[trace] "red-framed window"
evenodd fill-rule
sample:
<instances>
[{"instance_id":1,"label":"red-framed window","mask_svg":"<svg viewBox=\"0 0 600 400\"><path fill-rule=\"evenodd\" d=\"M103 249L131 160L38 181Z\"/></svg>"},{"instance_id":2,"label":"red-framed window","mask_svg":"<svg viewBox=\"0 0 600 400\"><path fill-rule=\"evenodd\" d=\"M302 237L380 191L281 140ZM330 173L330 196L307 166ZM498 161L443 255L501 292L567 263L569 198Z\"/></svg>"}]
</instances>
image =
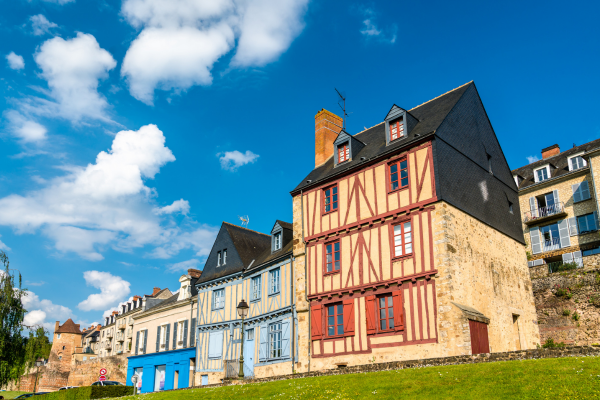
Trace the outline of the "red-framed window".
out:
<instances>
[{"instance_id":1,"label":"red-framed window","mask_svg":"<svg viewBox=\"0 0 600 400\"><path fill-rule=\"evenodd\" d=\"M409 182L408 175L408 169L407 160L403 159L393 163L389 165L389 169L390 189L392 191L397 189L402 188L408 187Z\"/></svg>"},{"instance_id":2,"label":"red-framed window","mask_svg":"<svg viewBox=\"0 0 600 400\"><path fill-rule=\"evenodd\" d=\"M394 253L394 257L397 257L405 255L412 254L413 250L412 245L412 227L410 221L407 221L393 226Z\"/></svg>"},{"instance_id":3,"label":"red-framed window","mask_svg":"<svg viewBox=\"0 0 600 400\"><path fill-rule=\"evenodd\" d=\"M379 322L378 327L379 331L390 331L394 329L394 315L393 298L391 294L381 295L377 297L378 318Z\"/></svg>"},{"instance_id":4,"label":"red-framed window","mask_svg":"<svg viewBox=\"0 0 600 400\"><path fill-rule=\"evenodd\" d=\"M340 271L340 240L332 242L325 245L326 251L326 273L335 272Z\"/></svg>"},{"instance_id":5,"label":"red-framed window","mask_svg":"<svg viewBox=\"0 0 600 400\"><path fill-rule=\"evenodd\" d=\"M403 120L404 119L400 118L396 120L391 122L389 126L390 130L390 141L392 141L404 136L404 127Z\"/></svg>"},{"instance_id":6,"label":"red-framed window","mask_svg":"<svg viewBox=\"0 0 600 400\"><path fill-rule=\"evenodd\" d=\"M348 142L338 146L338 163L340 163L348 160L349 158L349 146Z\"/></svg>"},{"instance_id":7,"label":"red-framed window","mask_svg":"<svg viewBox=\"0 0 600 400\"><path fill-rule=\"evenodd\" d=\"M324 189L323 193L324 201L324 213L332 211L337 210L338 206L338 186L337 185Z\"/></svg>"},{"instance_id":8,"label":"red-framed window","mask_svg":"<svg viewBox=\"0 0 600 400\"><path fill-rule=\"evenodd\" d=\"M327 335L328 337L344 335L344 308L343 303L337 303L326 306L327 318Z\"/></svg>"}]
</instances>

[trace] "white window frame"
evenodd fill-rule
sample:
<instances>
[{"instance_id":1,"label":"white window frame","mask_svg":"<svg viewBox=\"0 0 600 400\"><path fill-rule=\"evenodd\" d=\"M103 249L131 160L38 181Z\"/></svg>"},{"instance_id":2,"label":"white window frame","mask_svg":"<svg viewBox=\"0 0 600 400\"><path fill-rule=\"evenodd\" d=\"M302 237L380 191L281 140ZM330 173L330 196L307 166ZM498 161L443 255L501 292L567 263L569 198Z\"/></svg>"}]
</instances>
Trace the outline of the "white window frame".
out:
<instances>
[{"instance_id":1,"label":"white window frame","mask_svg":"<svg viewBox=\"0 0 600 400\"><path fill-rule=\"evenodd\" d=\"M217 267L221 266L221 259L222 261L221 251L218 251L217 254Z\"/></svg>"},{"instance_id":2,"label":"white window frame","mask_svg":"<svg viewBox=\"0 0 600 400\"><path fill-rule=\"evenodd\" d=\"M259 300L261 297L262 275L258 275L258 276L251 278L251 301L255 300ZM254 284L257 283L256 285Z\"/></svg>"},{"instance_id":3,"label":"white window frame","mask_svg":"<svg viewBox=\"0 0 600 400\"><path fill-rule=\"evenodd\" d=\"M274 234L274 250L280 250L282 245L282 232L278 232Z\"/></svg>"},{"instance_id":4,"label":"white window frame","mask_svg":"<svg viewBox=\"0 0 600 400\"><path fill-rule=\"evenodd\" d=\"M160 342L159 342L161 347L164 346L165 346L166 349L166 332L168 323L163 325L161 325L161 335ZM160 352L160 347L159 350Z\"/></svg>"},{"instance_id":5,"label":"white window frame","mask_svg":"<svg viewBox=\"0 0 600 400\"><path fill-rule=\"evenodd\" d=\"M222 253L222 265L226 265L227 253L227 249L224 249Z\"/></svg>"},{"instance_id":6,"label":"white window frame","mask_svg":"<svg viewBox=\"0 0 600 400\"><path fill-rule=\"evenodd\" d=\"M280 291L281 283L280 285L281 275L281 270L279 267L269 271L269 294L271 295L279 293Z\"/></svg>"},{"instance_id":7,"label":"white window frame","mask_svg":"<svg viewBox=\"0 0 600 400\"><path fill-rule=\"evenodd\" d=\"M536 183L545 181L550 179L551 177L549 164L546 164L546 165L539 167L533 170L534 176L534 180ZM547 178L543 180L540 180L539 181L537 172L542 169L546 169Z\"/></svg>"},{"instance_id":8,"label":"white window frame","mask_svg":"<svg viewBox=\"0 0 600 400\"><path fill-rule=\"evenodd\" d=\"M268 349L269 353L268 355L268 359L278 359L282 357L283 351L283 323L280 321L268 325Z\"/></svg>"},{"instance_id":9,"label":"white window frame","mask_svg":"<svg viewBox=\"0 0 600 400\"><path fill-rule=\"evenodd\" d=\"M213 310L217 310L222 309L224 308L225 300L225 293L224 289L215 289L217 290L213 290ZM217 297L217 293L223 294Z\"/></svg>"},{"instance_id":10,"label":"white window frame","mask_svg":"<svg viewBox=\"0 0 600 400\"><path fill-rule=\"evenodd\" d=\"M580 153L573 155L568 158L568 165L569 171L573 171L581 169L586 167L588 165L587 164L586 160L582 157L585 153L586 152L580 152ZM572 160L576 158L580 156L583 161L583 166L579 168L575 169L572 168Z\"/></svg>"}]
</instances>

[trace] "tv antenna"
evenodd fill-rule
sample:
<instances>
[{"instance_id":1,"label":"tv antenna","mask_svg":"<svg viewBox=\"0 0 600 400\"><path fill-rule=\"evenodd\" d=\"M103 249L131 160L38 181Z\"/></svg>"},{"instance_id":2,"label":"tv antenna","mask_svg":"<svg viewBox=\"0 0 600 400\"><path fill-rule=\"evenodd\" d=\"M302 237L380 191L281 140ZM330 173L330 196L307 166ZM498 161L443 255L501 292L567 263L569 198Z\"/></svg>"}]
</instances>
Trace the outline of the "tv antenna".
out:
<instances>
[{"instance_id":1,"label":"tv antenna","mask_svg":"<svg viewBox=\"0 0 600 400\"><path fill-rule=\"evenodd\" d=\"M339 96L342 102L343 102L343 106L338 100L338 105L339 105L343 112L343 130L346 131L346 119L348 115L346 112L346 98L336 89L338 88L334 88Z\"/></svg>"},{"instance_id":2,"label":"tv antenna","mask_svg":"<svg viewBox=\"0 0 600 400\"><path fill-rule=\"evenodd\" d=\"M244 218L244 216L238 216L241 222L241 226L243 227L247 227L249 223L249 217L247 214Z\"/></svg>"}]
</instances>

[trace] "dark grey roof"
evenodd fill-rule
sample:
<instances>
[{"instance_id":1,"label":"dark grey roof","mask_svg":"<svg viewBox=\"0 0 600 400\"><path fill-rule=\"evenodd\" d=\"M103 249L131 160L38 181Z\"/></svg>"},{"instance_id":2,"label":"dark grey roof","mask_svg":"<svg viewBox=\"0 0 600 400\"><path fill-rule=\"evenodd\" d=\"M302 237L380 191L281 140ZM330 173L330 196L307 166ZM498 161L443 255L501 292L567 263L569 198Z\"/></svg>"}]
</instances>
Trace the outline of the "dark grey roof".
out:
<instances>
[{"instance_id":1,"label":"dark grey roof","mask_svg":"<svg viewBox=\"0 0 600 400\"><path fill-rule=\"evenodd\" d=\"M600 139L598 139L593 141L577 146L551 157L546 158L516 169L512 171L513 175L519 175L522 179L518 187L521 190L526 188L536 183L534 179L533 170L547 164L551 165L550 171L551 175L550 178L555 178L569 173L568 158L575 154L592 150L600 146Z\"/></svg>"},{"instance_id":2,"label":"dark grey roof","mask_svg":"<svg viewBox=\"0 0 600 400\"><path fill-rule=\"evenodd\" d=\"M178 297L179 293L176 293L170 297L166 299L165 299L151 307L147 308L144 312L144 313L150 311L150 310L154 311L161 308L165 307L169 305L177 302ZM186 301L188 300L187 298Z\"/></svg>"},{"instance_id":3,"label":"dark grey roof","mask_svg":"<svg viewBox=\"0 0 600 400\"><path fill-rule=\"evenodd\" d=\"M292 196L300 190L316 184L321 181L349 170L372 159L397 150L422 139L427 136L434 133L468 88L475 83L470 82L416 107L408 111L419 121L408 134L407 138L395 141L386 146L385 126L383 122L366 130L356 134L355 137L366 144L349 162L334 167L334 156L330 157L325 163L312 171L292 192ZM360 161L363 156L366 160ZM313 182L307 183L307 179Z\"/></svg>"},{"instance_id":4,"label":"dark grey roof","mask_svg":"<svg viewBox=\"0 0 600 400\"><path fill-rule=\"evenodd\" d=\"M293 232L293 225L290 223L279 220L276 220L276 224L278 223L281 227L285 229L292 230Z\"/></svg>"},{"instance_id":5,"label":"dark grey roof","mask_svg":"<svg viewBox=\"0 0 600 400\"><path fill-rule=\"evenodd\" d=\"M255 261L249 269L249 271L253 271L260 268L265 266L275 260L288 256L292 255L293 245L293 225L289 223L279 220L276 221L283 229L282 245L282 249L275 251L270 247L263 252Z\"/></svg>"}]
</instances>

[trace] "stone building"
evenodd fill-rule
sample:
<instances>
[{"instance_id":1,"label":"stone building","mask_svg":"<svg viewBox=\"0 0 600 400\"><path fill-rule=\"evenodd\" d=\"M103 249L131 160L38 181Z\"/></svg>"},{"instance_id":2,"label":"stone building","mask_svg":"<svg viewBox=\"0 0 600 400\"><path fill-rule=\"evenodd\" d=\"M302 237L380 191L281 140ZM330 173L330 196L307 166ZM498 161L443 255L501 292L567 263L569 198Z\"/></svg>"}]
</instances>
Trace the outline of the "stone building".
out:
<instances>
[{"instance_id":1,"label":"stone building","mask_svg":"<svg viewBox=\"0 0 600 400\"><path fill-rule=\"evenodd\" d=\"M72 319L68 319L64 324L60 325L58 321L56 322L51 351L46 368L39 380L38 391L54 391L68 384L68 380L71 364L73 354L75 354L78 347L81 347L83 333L80 329L80 325L73 322Z\"/></svg>"},{"instance_id":2,"label":"stone building","mask_svg":"<svg viewBox=\"0 0 600 400\"><path fill-rule=\"evenodd\" d=\"M515 182L519 189L519 200L522 212L522 227L527 243L528 265L532 267L543 266L551 271L564 262L576 262L583 267L587 257L600 253L600 236L598 232L598 197L600 169L600 139L561 152L557 144L542 150L542 159L512 171Z\"/></svg>"},{"instance_id":3,"label":"stone building","mask_svg":"<svg viewBox=\"0 0 600 400\"><path fill-rule=\"evenodd\" d=\"M193 372L195 368L196 351L195 346L195 332L197 309L197 302L195 284L203 272L190 268L187 273L179 278L180 289L173 293L166 289L161 290L156 288L152 296L144 296L141 309L133 315L133 328L132 333L133 345L128 355L127 374L127 382L131 382L131 377L135 374L139 375L138 388L142 393L187 387L193 385Z\"/></svg>"},{"instance_id":4,"label":"stone building","mask_svg":"<svg viewBox=\"0 0 600 400\"><path fill-rule=\"evenodd\" d=\"M315 117L315 167L292 192L294 224L294 272L300 355L294 369L300 372L379 362L493 352L532 348L539 343L539 334L525 250L516 185L475 86L471 82L409 110L394 105L380 124L353 135L343 130L343 119L323 109Z\"/></svg>"}]
</instances>

